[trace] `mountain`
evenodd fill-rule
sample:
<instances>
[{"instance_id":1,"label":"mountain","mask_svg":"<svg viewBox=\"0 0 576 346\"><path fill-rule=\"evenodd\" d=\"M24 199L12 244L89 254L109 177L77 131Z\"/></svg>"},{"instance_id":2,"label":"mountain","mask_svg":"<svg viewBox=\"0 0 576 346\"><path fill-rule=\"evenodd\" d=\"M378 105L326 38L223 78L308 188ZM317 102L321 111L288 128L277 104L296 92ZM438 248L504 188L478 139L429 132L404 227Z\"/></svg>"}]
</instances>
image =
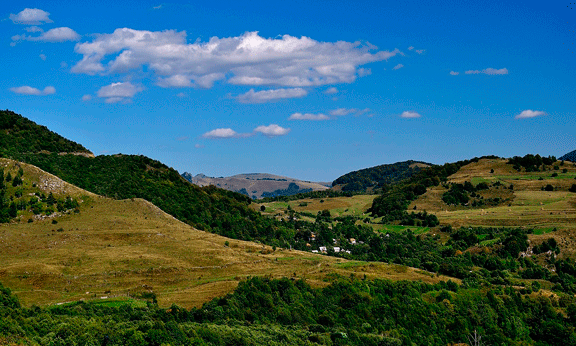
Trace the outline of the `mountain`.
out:
<instances>
[{"instance_id":1,"label":"mountain","mask_svg":"<svg viewBox=\"0 0 576 346\"><path fill-rule=\"evenodd\" d=\"M94 156L91 152L80 144L69 140L51 131L44 126L41 126L9 110L2 110L0 113L0 157L8 157L15 154L24 153L50 152L53 153L71 153L89 156Z\"/></svg>"},{"instance_id":2,"label":"mountain","mask_svg":"<svg viewBox=\"0 0 576 346\"><path fill-rule=\"evenodd\" d=\"M576 150L573 151L568 153L560 157L559 160L563 160L567 161L576 162Z\"/></svg>"},{"instance_id":3,"label":"mountain","mask_svg":"<svg viewBox=\"0 0 576 346\"><path fill-rule=\"evenodd\" d=\"M145 298L154 294L161 305L167 307L174 303L187 308L201 305L216 296L223 296L232 291L240 281L250 276L268 275L272 277L306 276L310 283L320 282L337 273L347 276L360 273L373 277L392 277L386 274L393 267L386 264L366 264L361 269L356 265L344 266L348 261L334 257L315 255L308 252L277 249L257 243L235 240L198 230L176 219L148 201L139 198L118 200L102 197L81 189L34 166L0 157L0 163L5 175L21 176L23 185L5 187L6 196L16 202L36 200L36 204L25 203L12 222L0 224L0 279L2 284L15 290L21 302L28 306L33 304L42 305L106 297ZM430 278L409 268L400 275L407 279L419 279L432 283L441 278ZM77 202L69 208L59 209L60 199L64 207L66 198ZM54 205L50 200L53 195Z\"/></svg>"},{"instance_id":4,"label":"mountain","mask_svg":"<svg viewBox=\"0 0 576 346\"><path fill-rule=\"evenodd\" d=\"M332 184L335 189L339 189L343 191L365 191L380 187L385 184L391 184L410 177L414 174L423 169L432 166L432 164L418 161L409 160L392 164L385 164L348 173L336 179Z\"/></svg>"},{"instance_id":5,"label":"mountain","mask_svg":"<svg viewBox=\"0 0 576 346\"><path fill-rule=\"evenodd\" d=\"M241 193L254 199L258 199L268 197L284 196L313 191L322 191L329 188L330 183L304 181L287 177L263 173L258 173L240 174L228 177L209 177L203 174L199 174L195 176L186 172L181 175L192 183L201 187L211 185L221 188Z\"/></svg>"},{"instance_id":6,"label":"mountain","mask_svg":"<svg viewBox=\"0 0 576 346\"><path fill-rule=\"evenodd\" d=\"M280 233L290 238L293 231L273 220L264 217L250 207L251 199L242 194L211 186L199 187L188 182L175 170L157 161L144 156L130 155L102 155L95 157L85 148L50 131L13 112L5 111L0 113L0 122L3 126L3 152L10 158L34 165L76 186L96 194L117 199L134 198L141 198L153 203L165 212L194 227L236 239L270 239L280 243L283 238ZM35 138L44 138L47 142L39 141ZM75 154L61 154L72 150ZM29 140L29 145L22 138ZM85 155L77 155L78 151Z\"/></svg>"}]
</instances>

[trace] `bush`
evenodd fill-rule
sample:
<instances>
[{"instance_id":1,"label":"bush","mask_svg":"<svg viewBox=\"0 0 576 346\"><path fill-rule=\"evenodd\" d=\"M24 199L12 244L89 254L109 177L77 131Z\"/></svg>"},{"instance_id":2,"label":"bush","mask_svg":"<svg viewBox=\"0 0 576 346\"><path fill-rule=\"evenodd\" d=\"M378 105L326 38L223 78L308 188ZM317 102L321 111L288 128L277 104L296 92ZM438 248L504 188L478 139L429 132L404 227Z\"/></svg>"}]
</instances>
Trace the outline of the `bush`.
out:
<instances>
[{"instance_id":1,"label":"bush","mask_svg":"<svg viewBox=\"0 0 576 346\"><path fill-rule=\"evenodd\" d=\"M574 184L570 187L569 191L575 193L576 193L576 184Z\"/></svg>"}]
</instances>

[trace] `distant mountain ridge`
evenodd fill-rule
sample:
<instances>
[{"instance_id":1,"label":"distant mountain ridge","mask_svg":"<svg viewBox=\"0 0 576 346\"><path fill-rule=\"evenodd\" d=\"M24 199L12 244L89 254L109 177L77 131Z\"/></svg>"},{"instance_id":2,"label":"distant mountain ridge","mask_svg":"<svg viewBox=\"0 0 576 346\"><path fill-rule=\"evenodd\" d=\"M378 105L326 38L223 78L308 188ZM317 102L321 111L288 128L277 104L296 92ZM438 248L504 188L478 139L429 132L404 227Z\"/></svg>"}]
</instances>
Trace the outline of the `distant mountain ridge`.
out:
<instances>
[{"instance_id":1,"label":"distant mountain ridge","mask_svg":"<svg viewBox=\"0 0 576 346\"><path fill-rule=\"evenodd\" d=\"M348 173L336 179L332 184L332 186L343 191L363 191L380 187L385 184L391 184L410 177L424 168L433 166L432 164L420 161L409 160L390 164L386 164L359 170Z\"/></svg>"},{"instance_id":2,"label":"distant mountain ridge","mask_svg":"<svg viewBox=\"0 0 576 346\"><path fill-rule=\"evenodd\" d=\"M573 151L568 153L560 157L559 160L563 160L567 161L576 162L576 150Z\"/></svg>"},{"instance_id":3,"label":"distant mountain ridge","mask_svg":"<svg viewBox=\"0 0 576 346\"><path fill-rule=\"evenodd\" d=\"M331 183L327 182L317 182L305 181L288 177L275 175L266 173L252 173L240 174L228 177L209 177L203 174L192 175L191 173L185 172L181 175L187 180L194 184L202 187L211 185L232 191L241 193L254 199L258 199L266 197L287 196L305 192L325 190L329 188Z\"/></svg>"}]
</instances>

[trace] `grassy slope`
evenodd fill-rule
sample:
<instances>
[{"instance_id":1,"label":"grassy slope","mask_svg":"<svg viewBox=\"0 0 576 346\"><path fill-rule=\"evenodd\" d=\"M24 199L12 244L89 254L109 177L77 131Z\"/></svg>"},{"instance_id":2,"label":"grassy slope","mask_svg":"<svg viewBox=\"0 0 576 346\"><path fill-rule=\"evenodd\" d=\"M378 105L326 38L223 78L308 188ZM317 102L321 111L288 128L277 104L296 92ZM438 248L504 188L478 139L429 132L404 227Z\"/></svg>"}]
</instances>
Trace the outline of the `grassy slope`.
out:
<instances>
[{"instance_id":1,"label":"grassy slope","mask_svg":"<svg viewBox=\"0 0 576 346\"><path fill-rule=\"evenodd\" d=\"M509 202L493 207L479 207L475 208L459 206L448 206L442 200L442 194L448 190L440 185L431 189L410 204L409 210L415 206L420 210L424 209L432 213L436 214L442 224L449 224L454 227L467 226L518 226L529 227L537 229L536 234L530 236L531 241L538 242L545 238L553 236L559 241L563 249L568 249L562 255L569 255L575 252L576 247L572 239L576 228L576 193L567 192L571 185L576 183L576 166L567 162L557 170L553 170L542 172L518 172L502 159L483 159L476 163L472 163L463 167L455 174L449 177L449 182L460 183L470 181L475 184L482 182L493 183L499 180L503 186L498 188L492 187L487 191L482 193L486 196L510 198ZM554 185L556 191L544 191L540 189L548 184ZM559 231L554 233L548 233L555 228ZM506 189L511 185L515 186L513 190ZM567 169L568 173L562 173L562 169ZM559 176L551 177L556 172ZM494 168L494 173L489 172ZM541 176L544 180L538 180Z\"/></svg>"},{"instance_id":2,"label":"grassy slope","mask_svg":"<svg viewBox=\"0 0 576 346\"><path fill-rule=\"evenodd\" d=\"M332 274L351 275L366 275L370 278L406 279L433 282L443 279L411 268L386 264L351 261L303 252L278 249L274 252L271 248L260 244L229 239L210 233L199 231L165 213L150 203L142 199L114 200L94 195L66 183L30 165L20 164L25 171L24 179L31 182L42 177L50 177L56 181L71 195L90 196L80 207L80 213L56 217L57 225L48 219L31 223L21 222L0 225L0 281L7 287L12 288L25 305L48 304L86 299L96 299L152 291L157 294L160 305L167 306L173 303L186 307L198 306L214 297L231 292L240 280L249 276L295 277L305 278L314 286L324 286ZM3 165L15 165L14 161L2 159Z\"/></svg>"}]
</instances>

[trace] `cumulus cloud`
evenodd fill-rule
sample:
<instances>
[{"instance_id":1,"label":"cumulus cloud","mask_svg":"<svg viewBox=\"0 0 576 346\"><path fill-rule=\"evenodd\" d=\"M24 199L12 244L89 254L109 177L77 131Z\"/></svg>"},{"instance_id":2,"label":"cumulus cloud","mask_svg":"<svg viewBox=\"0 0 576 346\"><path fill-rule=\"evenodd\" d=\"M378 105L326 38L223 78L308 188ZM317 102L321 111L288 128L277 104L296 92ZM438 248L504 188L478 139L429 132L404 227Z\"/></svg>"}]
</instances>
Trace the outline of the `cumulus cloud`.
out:
<instances>
[{"instance_id":1,"label":"cumulus cloud","mask_svg":"<svg viewBox=\"0 0 576 346\"><path fill-rule=\"evenodd\" d=\"M459 72L452 71L451 70L450 75L459 75Z\"/></svg>"},{"instance_id":2,"label":"cumulus cloud","mask_svg":"<svg viewBox=\"0 0 576 346\"><path fill-rule=\"evenodd\" d=\"M230 128L218 128L205 133L202 136L202 138L213 139L241 138L250 137L260 133L268 137L283 136L290 132L290 128L284 128L276 124L272 124L267 126L262 125L257 127L250 133L239 133Z\"/></svg>"},{"instance_id":3,"label":"cumulus cloud","mask_svg":"<svg viewBox=\"0 0 576 346\"><path fill-rule=\"evenodd\" d=\"M227 138L231 138L238 137L239 134L235 131L230 128L218 128L205 133L201 136L204 138L214 139Z\"/></svg>"},{"instance_id":4,"label":"cumulus cloud","mask_svg":"<svg viewBox=\"0 0 576 346\"><path fill-rule=\"evenodd\" d=\"M17 14L10 14L9 18L16 24L39 25L45 23L53 23L49 18L50 13L36 8L30 9L32 8L26 8Z\"/></svg>"},{"instance_id":5,"label":"cumulus cloud","mask_svg":"<svg viewBox=\"0 0 576 346\"><path fill-rule=\"evenodd\" d=\"M504 75L509 73L509 72L506 68L498 69L490 68L486 68L488 69L480 70L471 70L465 71L465 74L478 74L497 75Z\"/></svg>"},{"instance_id":6,"label":"cumulus cloud","mask_svg":"<svg viewBox=\"0 0 576 346\"><path fill-rule=\"evenodd\" d=\"M309 113L294 113L287 119L290 120L307 120L318 121L331 119L326 115L321 113L317 114Z\"/></svg>"},{"instance_id":7,"label":"cumulus cloud","mask_svg":"<svg viewBox=\"0 0 576 346\"><path fill-rule=\"evenodd\" d=\"M242 103L264 103L277 101L283 99L294 98L298 98L303 97L307 95L307 91L301 88L291 88L287 89L278 89L266 90L255 92L253 88L247 92L236 97L237 100Z\"/></svg>"},{"instance_id":8,"label":"cumulus cloud","mask_svg":"<svg viewBox=\"0 0 576 346\"><path fill-rule=\"evenodd\" d=\"M86 102L91 100L92 99L92 95L88 94L82 96L82 101Z\"/></svg>"},{"instance_id":9,"label":"cumulus cloud","mask_svg":"<svg viewBox=\"0 0 576 346\"><path fill-rule=\"evenodd\" d=\"M180 98L184 98L187 97L187 94L183 92L181 92L176 95L176 96Z\"/></svg>"},{"instance_id":10,"label":"cumulus cloud","mask_svg":"<svg viewBox=\"0 0 576 346\"><path fill-rule=\"evenodd\" d=\"M532 118L540 116L546 115L546 113L542 111L524 110L519 114L515 116L515 119L521 119Z\"/></svg>"},{"instance_id":11,"label":"cumulus cloud","mask_svg":"<svg viewBox=\"0 0 576 346\"><path fill-rule=\"evenodd\" d=\"M109 85L103 87L98 90L97 97L104 98L107 103L114 103L122 101L130 101L133 96L138 92L143 91L141 87L136 86L129 82L121 82L117 83L113 83Z\"/></svg>"},{"instance_id":12,"label":"cumulus cloud","mask_svg":"<svg viewBox=\"0 0 576 346\"><path fill-rule=\"evenodd\" d=\"M11 91L18 94L29 95L42 96L54 94L56 91L54 87L52 86L48 86L46 87L42 90L28 86L20 86L22 87L18 87L10 88L10 92Z\"/></svg>"},{"instance_id":13,"label":"cumulus cloud","mask_svg":"<svg viewBox=\"0 0 576 346\"><path fill-rule=\"evenodd\" d=\"M400 116L403 118L419 118L422 116L418 113L413 111L404 111Z\"/></svg>"},{"instance_id":14,"label":"cumulus cloud","mask_svg":"<svg viewBox=\"0 0 576 346\"><path fill-rule=\"evenodd\" d=\"M340 91L335 87L331 87L324 91L325 94L330 95L338 93Z\"/></svg>"},{"instance_id":15,"label":"cumulus cloud","mask_svg":"<svg viewBox=\"0 0 576 346\"><path fill-rule=\"evenodd\" d=\"M412 51L414 48L415 47L412 46L408 47L408 50Z\"/></svg>"},{"instance_id":16,"label":"cumulus cloud","mask_svg":"<svg viewBox=\"0 0 576 346\"><path fill-rule=\"evenodd\" d=\"M290 128L284 128L276 124L270 124L272 125L264 126L259 126L254 129L255 134L257 132L261 133L266 136L270 137L281 136L285 135L290 132Z\"/></svg>"},{"instance_id":17,"label":"cumulus cloud","mask_svg":"<svg viewBox=\"0 0 576 346\"><path fill-rule=\"evenodd\" d=\"M206 147L204 145L200 144L195 144L195 148L200 149Z\"/></svg>"},{"instance_id":18,"label":"cumulus cloud","mask_svg":"<svg viewBox=\"0 0 576 346\"><path fill-rule=\"evenodd\" d=\"M159 31L147 31L121 28L110 34L99 35L91 41L75 45L75 51L84 57L72 68L72 72L90 74L121 73L147 66L159 79L158 85L167 87L184 86L211 87L214 81L226 79L228 83L240 85L265 86L302 87L354 82L357 76L368 72L359 67L369 63L385 60L402 53L397 49L390 51L379 51L375 46L358 42L320 42L307 37L296 37L285 35L278 38L263 38L256 32L248 32L240 36L223 38L213 37L207 42L187 43L186 33L173 30Z\"/></svg>"},{"instance_id":19,"label":"cumulus cloud","mask_svg":"<svg viewBox=\"0 0 576 346\"><path fill-rule=\"evenodd\" d=\"M28 41L51 42L79 41L80 35L73 30L67 27L58 27L60 28L55 28L42 33L40 36L18 35L13 36L12 39L14 41Z\"/></svg>"},{"instance_id":20,"label":"cumulus cloud","mask_svg":"<svg viewBox=\"0 0 576 346\"><path fill-rule=\"evenodd\" d=\"M46 56L45 54L40 54L39 56L41 60L45 61L47 57Z\"/></svg>"},{"instance_id":21,"label":"cumulus cloud","mask_svg":"<svg viewBox=\"0 0 576 346\"><path fill-rule=\"evenodd\" d=\"M419 50L415 50L415 52L419 54L422 54L426 51L423 49Z\"/></svg>"},{"instance_id":22,"label":"cumulus cloud","mask_svg":"<svg viewBox=\"0 0 576 346\"><path fill-rule=\"evenodd\" d=\"M397 70L405 66L402 64L397 64L393 69L393 70Z\"/></svg>"}]
</instances>

